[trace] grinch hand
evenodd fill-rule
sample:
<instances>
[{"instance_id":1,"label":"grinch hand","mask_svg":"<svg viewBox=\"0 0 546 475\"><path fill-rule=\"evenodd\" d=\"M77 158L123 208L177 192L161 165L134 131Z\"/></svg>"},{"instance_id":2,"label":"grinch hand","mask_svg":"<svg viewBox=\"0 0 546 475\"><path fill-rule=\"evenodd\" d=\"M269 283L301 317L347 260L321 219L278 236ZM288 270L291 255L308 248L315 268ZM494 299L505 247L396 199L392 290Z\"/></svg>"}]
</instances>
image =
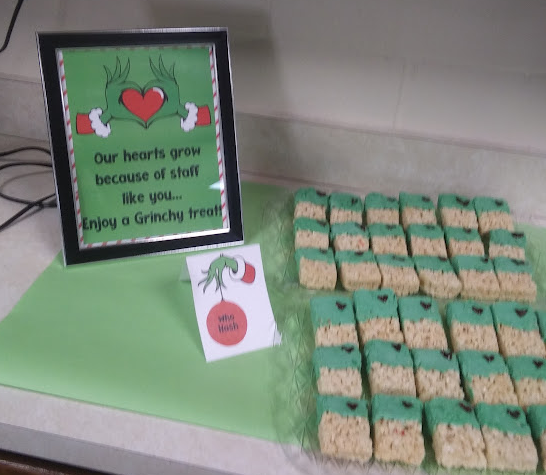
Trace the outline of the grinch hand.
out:
<instances>
[{"instance_id":1,"label":"grinch hand","mask_svg":"<svg viewBox=\"0 0 546 475\"><path fill-rule=\"evenodd\" d=\"M107 78L105 91L106 103L106 109L94 108L87 114L77 113L76 128L78 134L95 134L100 137L105 138L111 134L110 120L115 119L132 120L137 122L146 129L155 121L162 118L174 116L179 116L181 129L188 133L197 126L205 126L211 123L210 112L208 106L199 106L191 102L180 103L180 97L179 88L174 75L174 65L167 71L160 56L157 67L150 58L150 65L154 78L141 88L137 83L127 80L130 69L129 59L123 71L118 57L116 61L116 67L113 74L105 65Z\"/></svg>"}]
</instances>

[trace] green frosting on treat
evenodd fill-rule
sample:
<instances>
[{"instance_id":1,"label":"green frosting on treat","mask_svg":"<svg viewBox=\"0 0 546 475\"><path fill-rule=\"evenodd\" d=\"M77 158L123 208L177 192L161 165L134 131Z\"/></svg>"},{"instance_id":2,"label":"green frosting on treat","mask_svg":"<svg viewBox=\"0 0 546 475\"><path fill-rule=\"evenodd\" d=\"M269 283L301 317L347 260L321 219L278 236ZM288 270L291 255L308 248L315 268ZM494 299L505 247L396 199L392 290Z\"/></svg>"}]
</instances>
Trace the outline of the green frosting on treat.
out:
<instances>
[{"instance_id":1,"label":"green frosting on treat","mask_svg":"<svg viewBox=\"0 0 546 475\"><path fill-rule=\"evenodd\" d=\"M474 212L474 207L472 199L469 198L462 195L454 194L440 194L438 198L438 208L456 208L461 210L470 211Z\"/></svg>"},{"instance_id":2,"label":"green frosting on treat","mask_svg":"<svg viewBox=\"0 0 546 475\"><path fill-rule=\"evenodd\" d=\"M397 199L393 197L386 196L380 193L369 193L365 198L364 205L365 209L399 209L399 203Z\"/></svg>"},{"instance_id":3,"label":"green frosting on treat","mask_svg":"<svg viewBox=\"0 0 546 475\"><path fill-rule=\"evenodd\" d=\"M311 298L310 303L311 319L315 332L317 328L331 324L331 325L354 324L355 320L352 299L346 296L322 296Z\"/></svg>"},{"instance_id":4,"label":"green frosting on treat","mask_svg":"<svg viewBox=\"0 0 546 475\"><path fill-rule=\"evenodd\" d=\"M363 204L361 198L357 196L352 194L342 193L332 193L329 199L330 209L340 209L358 212L363 212Z\"/></svg>"},{"instance_id":5,"label":"green frosting on treat","mask_svg":"<svg viewBox=\"0 0 546 475\"><path fill-rule=\"evenodd\" d=\"M303 257L309 260L313 260L325 262L329 264L335 264L333 251L330 247L328 250L324 250L313 248L298 248L295 252L295 257L298 268L299 269L300 262Z\"/></svg>"},{"instance_id":6,"label":"green frosting on treat","mask_svg":"<svg viewBox=\"0 0 546 475\"><path fill-rule=\"evenodd\" d=\"M457 353L458 360L460 365L461 371L465 379L470 379L474 376L478 376L487 377L493 374L508 374L508 369L502 357L498 353L492 352L486 352L474 350L465 350Z\"/></svg>"},{"instance_id":7,"label":"green frosting on treat","mask_svg":"<svg viewBox=\"0 0 546 475\"><path fill-rule=\"evenodd\" d=\"M425 403L424 407L427 424L430 433L432 434L437 426L441 424L446 424L458 426L469 425L479 430L480 427L471 404L465 401L440 397L437 397Z\"/></svg>"},{"instance_id":8,"label":"green frosting on treat","mask_svg":"<svg viewBox=\"0 0 546 475\"><path fill-rule=\"evenodd\" d=\"M375 257L372 251L356 251L347 250L343 251L335 251L335 260L338 267L343 263L351 263L355 264L362 263L375 263Z\"/></svg>"},{"instance_id":9,"label":"green frosting on treat","mask_svg":"<svg viewBox=\"0 0 546 475\"><path fill-rule=\"evenodd\" d=\"M320 421L324 413L328 412L337 414L348 417L360 417L368 419L368 402L365 400L340 396L316 395L317 416L317 420Z\"/></svg>"},{"instance_id":10,"label":"green frosting on treat","mask_svg":"<svg viewBox=\"0 0 546 475\"><path fill-rule=\"evenodd\" d=\"M371 237L400 237L405 238L405 234L401 225L387 224L379 223L375 223L368 226L368 230Z\"/></svg>"},{"instance_id":11,"label":"green frosting on treat","mask_svg":"<svg viewBox=\"0 0 546 475\"><path fill-rule=\"evenodd\" d=\"M536 311L535 314L536 315L539 327L543 340L546 339L546 312L544 311Z\"/></svg>"},{"instance_id":12,"label":"green frosting on treat","mask_svg":"<svg viewBox=\"0 0 546 475\"><path fill-rule=\"evenodd\" d=\"M494 270L493 262L490 259L483 257L471 255L459 255L452 258L452 263L455 270L458 274L462 270L474 270L480 272L493 272Z\"/></svg>"},{"instance_id":13,"label":"green frosting on treat","mask_svg":"<svg viewBox=\"0 0 546 475\"><path fill-rule=\"evenodd\" d=\"M359 236L368 237L368 233L366 227L353 222L346 222L342 223L335 223L330 226L330 238L333 242L337 236L346 235Z\"/></svg>"},{"instance_id":14,"label":"green frosting on treat","mask_svg":"<svg viewBox=\"0 0 546 475\"><path fill-rule=\"evenodd\" d=\"M448 258L436 256L414 256L413 258L417 271L427 270L438 271L445 273L454 273L453 268Z\"/></svg>"},{"instance_id":15,"label":"green frosting on treat","mask_svg":"<svg viewBox=\"0 0 546 475\"><path fill-rule=\"evenodd\" d=\"M422 422L422 404L420 400L414 397L406 396L398 396L383 394L376 394L372 399L372 425L382 419L386 420L407 421L413 421Z\"/></svg>"},{"instance_id":16,"label":"green frosting on treat","mask_svg":"<svg viewBox=\"0 0 546 475\"><path fill-rule=\"evenodd\" d=\"M546 405L534 405L527 408L527 413L533 436L538 440L542 434L546 429Z\"/></svg>"},{"instance_id":17,"label":"green frosting on treat","mask_svg":"<svg viewBox=\"0 0 546 475\"><path fill-rule=\"evenodd\" d=\"M504 199L499 198L487 197L475 197L473 201L475 210L478 216L484 213L491 212L497 212L510 213L509 207L507 203Z\"/></svg>"},{"instance_id":18,"label":"green frosting on treat","mask_svg":"<svg viewBox=\"0 0 546 475\"><path fill-rule=\"evenodd\" d=\"M424 319L434 321L441 323L441 318L438 306L435 300L429 297L423 296L412 296L408 297L403 297L399 298L398 305L400 319L402 322L407 321L419 321Z\"/></svg>"},{"instance_id":19,"label":"green frosting on treat","mask_svg":"<svg viewBox=\"0 0 546 475\"><path fill-rule=\"evenodd\" d=\"M295 197L295 203L304 202L308 202L312 203L316 205L327 207L328 201L328 194L317 190L313 188L301 188L296 192Z\"/></svg>"},{"instance_id":20,"label":"green frosting on treat","mask_svg":"<svg viewBox=\"0 0 546 475\"><path fill-rule=\"evenodd\" d=\"M380 290L367 290L363 289L355 291L353 296L356 314L356 318L358 322L363 322L373 318L398 318L398 314L397 310L398 306L397 298L392 289L387 288Z\"/></svg>"},{"instance_id":21,"label":"green frosting on treat","mask_svg":"<svg viewBox=\"0 0 546 475\"><path fill-rule=\"evenodd\" d=\"M483 403L478 403L475 408L477 418L482 428L485 427L498 430L504 433L509 433L521 435L531 435L531 431L526 419L525 413L521 407L513 405L501 404L494 405Z\"/></svg>"},{"instance_id":22,"label":"green frosting on treat","mask_svg":"<svg viewBox=\"0 0 546 475\"><path fill-rule=\"evenodd\" d=\"M510 375L514 381L524 378L539 379L546 380L546 359L538 357L530 356L524 355L526 356L514 356L506 358L506 363L508 367Z\"/></svg>"},{"instance_id":23,"label":"green frosting on treat","mask_svg":"<svg viewBox=\"0 0 546 475\"><path fill-rule=\"evenodd\" d=\"M526 235L522 232L513 232L503 229L492 229L488 234L488 241L490 245L492 244L499 245L525 248L526 244Z\"/></svg>"},{"instance_id":24,"label":"green frosting on treat","mask_svg":"<svg viewBox=\"0 0 546 475\"><path fill-rule=\"evenodd\" d=\"M444 234L441 227L437 225L412 224L407 228L408 240L413 236L431 239L444 239Z\"/></svg>"},{"instance_id":25,"label":"green frosting on treat","mask_svg":"<svg viewBox=\"0 0 546 475\"><path fill-rule=\"evenodd\" d=\"M469 228L452 227L446 226L444 229L445 238L448 245L451 240L460 241L481 241L480 235L477 229Z\"/></svg>"},{"instance_id":26,"label":"green frosting on treat","mask_svg":"<svg viewBox=\"0 0 546 475\"><path fill-rule=\"evenodd\" d=\"M393 367L400 366L409 368L413 368L413 362L409 350L406 345L400 343L396 343L377 340L372 340L364 345L364 352L366 363L366 369L369 374L372 363L376 362Z\"/></svg>"},{"instance_id":27,"label":"green frosting on treat","mask_svg":"<svg viewBox=\"0 0 546 475\"><path fill-rule=\"evenodd\" d=\"M408 268L414 268L414 263L412 258L408 256L403 256L392 254L383 254L381 255L377 255L375 256L377 264L387 265L395 267Z\"/></svg>"},{"instance_id":28,"label":"green frosting on treat","mask_svg":"<svg viewBox=\"0 0 546 475\"><path fill-rule=\"evenodd\" d=\"M320 221L305 217L301 217L294 220L294 231L296 232L302 230L329 234L330 230L329 224L324 221Z\"/></svg>"},{"instance_id":29,"label":"green frosting on treat","mask_svg":"<svg viewBox=\"0 0 546 475\"><path fill-rule=\"evenodd\" d=\"M428 349L413 349L411 352L413 359L415 371L420 368L427 371L434 370L441 371L439 372L455 371L459 374L459 368L456 354L448 350Z\"/></svg>"},{"instance_id":30,"label":"green frosting on treat","mask_svg":"<svg viewBox=\"0 0 546 475\"><path fill-rule=\"evenodd\" d=\"M429 210L434 210L434 204L432 200L429 196L420 194L414 194L401 192L399 195L400 207L401 209L408 208L415 208Z\"/></svg>"},{"instance_id":31,"label":"green frosting on treat","mask_svg":"<svg viewBox=\"0 0 546 475\"><path fill-rule=\"evenodd\" d=\"M320 368L324 367L332 369L342 369L353 368L360 371L362 366L361 355L358 346L351 344L345 344L340 346L322 347L315 348L313 355L313 364L316 376L320 375Z\"/></svg>"},{"instance_id":32,"label":"green frosting on treat","mask_svg":"<svg viewBox=\"0 0 546 475\"><path fill-rule=\"evenodd\" d=\"M489 306L470 300L462 300L458 301L448 302L446 315L448 324L451 327L454 321L475 325L492 326L494 325L492 312Z\"/></svg>"},{"instance_id":33,"label":"green frosting on treat","mask_svg":"<svg viewBox=\"0 0 546 475\"><path fill-rule=\"evenodd\" d=\"M535 313L529 305L515 302L498 302L491 305L495 326L498 332L499 325L504 325L526 331L534 331L539 329Z\"/></svg>"},{"instance_id":34,"label":"green frosting on treat","mask_svg":"<svg viewBox=\"0 0 546 475\"><path fill-rule=\"evenodd\" d=\"M494 268L496 272L519 273L532 274L532 268L529 262L517 259L501 256L493 259Z\"/></svg>"}]
</instances>

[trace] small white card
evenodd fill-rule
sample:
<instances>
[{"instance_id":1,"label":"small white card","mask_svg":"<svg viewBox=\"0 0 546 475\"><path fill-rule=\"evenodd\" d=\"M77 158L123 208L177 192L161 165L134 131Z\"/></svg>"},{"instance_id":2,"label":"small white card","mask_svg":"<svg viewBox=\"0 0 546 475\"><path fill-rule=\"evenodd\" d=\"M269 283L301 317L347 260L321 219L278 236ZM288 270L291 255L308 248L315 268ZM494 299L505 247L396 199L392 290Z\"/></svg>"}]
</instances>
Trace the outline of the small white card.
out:
<instances>
[{"instance_id":1,"label":"small white card","mask_svg":"<svg viewBox=\"0 0 546 475\"><path fill-rule=\"evenodd\" d=\"M197 319L205 357L208 362L249 352L279 344L281 339L277 329L268 294L264 276L260 248L258 244L227 249L187 257L186 261L191 283Z\"/></svg>"}]
</instances>

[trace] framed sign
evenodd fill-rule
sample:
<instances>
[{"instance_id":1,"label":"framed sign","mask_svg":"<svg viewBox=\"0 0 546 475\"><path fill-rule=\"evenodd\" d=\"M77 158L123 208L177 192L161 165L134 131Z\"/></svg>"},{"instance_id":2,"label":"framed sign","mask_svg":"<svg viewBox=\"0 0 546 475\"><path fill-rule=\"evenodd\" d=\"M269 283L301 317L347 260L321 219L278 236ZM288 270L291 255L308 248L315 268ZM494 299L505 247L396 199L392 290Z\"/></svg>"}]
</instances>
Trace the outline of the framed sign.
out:
<instances>
[{"instance_id":1,"label":"framed sign","mask_svg":"<svg viewBox=\"0 0 546 475\"><path fill-rule=\"evenodd\" d=\"M243 243L243 230L227 31L223 29L174 30L170 29L88 33L38 33L37 38L50 137L57 196L61 216L65 263L70 264L147 254Z\"/></svg>"}]
</instances>

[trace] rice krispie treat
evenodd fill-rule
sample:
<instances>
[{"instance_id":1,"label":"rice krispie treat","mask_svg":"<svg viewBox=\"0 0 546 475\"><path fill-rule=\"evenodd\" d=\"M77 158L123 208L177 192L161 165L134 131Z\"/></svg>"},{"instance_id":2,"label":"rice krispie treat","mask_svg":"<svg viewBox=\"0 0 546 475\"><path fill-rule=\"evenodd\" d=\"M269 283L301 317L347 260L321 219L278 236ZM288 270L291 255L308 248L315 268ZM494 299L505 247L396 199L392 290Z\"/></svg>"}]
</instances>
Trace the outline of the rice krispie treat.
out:
<instances>
[{"instance_id":1,"label":"rice krispie treat","mask_svg":"<svg viewBox=\"0 0 546 475\"><path fill-rule=\"evenodd\" d=\"M363 204L361 198L353 194L341 193L332 193L329 198L330 220L330 224L338 223L353 222L358 224L362 224L363 208Z\"/></svg>"},{"instance_id":2,"label":"rice krispie treat","mask_svg":"<svg viewBox=\"0 0 546 475\"><path fill-rule=\"evenodd\" d=\"M485 197L475 197L473 201L475 210L478 217L478 225L480 234L484 235L488 232L494 229L505 229L509 231L514 231L514 227L512 218L509 207L505 200L499 198Z\"/></svg>"},{"instance_id":3,"label":"rice krispie treat","mask_svg":"<svg viewBox=\"0 0 546 475\"><path fill-rule=\"evenodd\" d=\"M354 290L362 288L367 289L378 289L381 283L381 276L374 255L371 251L337 251L335 254L335 259L341 283L344 289L349 290Z\"/></svg>"},{"instance_id":4,"label":"rice krispie treat","mask_svg":"<svg viewBox=\"0 0 546 475\"><path fill-rule=\"evenodd\" d=\"M370 237L371 248L376 255L381 254L387 254L408 255L404 231L400 225L376 223L368 226L368 230Z\"/></svg>"},{"instance_id":5,"label":"rice krispie treat","mask_svg":"<svg viewBox=\"0 0 546 475\"><path fill-rule=\"evenodd\" d=\"M299 283L306 288L320 290L318 289L332 290L335 288L337 280L337 272L333 253L332 249L323 250L309 248L296 249L295 256L298 269Z\"/></svg>"},{"instance_id":6,"label":"rice krispie treat","mask_svg":"<svg viewBox=\"0 0 546 475\"><path fill-rule=\"evenodd\" d=\"M340 346L319 347L315 348L313 355L313 365L317 383L318 393L324 395L333 395L360 398L362 394L362 385L361 370L362 366L361 355L358 345L350 344L345 344Z\"/></svg>"},{"instance_id":7,"label":"rice krispie treat","mask_svg":"<svg viewBox=\"0 0 546 475\"><path fill-rule=\"evenodd\" d=\"M321 453L325 455L343 459L366 462L372 457L372 441L370 435L370 428L368 416L368 401L344 397L317 395L317 404L318 435Z\"/></svg>"},{"instance_id":8,"label":"rice krispie treat","mask_svg":"<svg viewBox=\"0 0 546 475\"><path fill-rule=\"evenodd\" d=\"M399 343L404 341L398 316L398 310L397 297L391 289L385 288L386 289L372 291L366 290L361 290L355 291L353 296L357 323L357 328L361 346L372 340L381 340Z\"/></svg>"},{"instance_id":9,"label":"rice krispie treat","mask_svg":"<svg viewBox=\"0 0 546 475\"><path fill-rule=\"evenodd\" d=\"M294 220L295 248L306 248L329 249L329 234L330 228L327 222L314 220L310 218L301 217Z\"/></svg>"},{"instance_id":10,"label":"rice krispie treat","mask_svg":"<svg viewBox=\"0 0 546 475\"><path fill-rule=\"evenodd\" d=\"M512 378L520 406L525 409L531 405L546 405L546 359L532 356L513 356L506 358L506 363L509 369L510 376Z\"/></svg>"},{"instance_id":11,"label":"rice krispie treat","mask_svg":"<svg viewBox=\"0 0 546 475\"><path fill-rule=\"evenodd\" d=\"M459 255L475 255L481 257L485 255L485 249L480 235L477 229L475 229L468 227L464 228L448 227L444 228L445 239L449 256L452 257Z\"/></svg>"},{"instance_id":12,"label":"rice krispie treat","mask_svg":"<svg viewBox=\"0 0 546 475\"><path fill-rule=\"evenodd\" d=\"M537 405L528 407L527 414L532 433L532 434L540 448L543 470L546 470L546 405Z\"/></svg>"},{"instance_id":13,"label":"rice krispie treat","mask_svg":"<svg viewBox=\"0 0 546 475\"><path fill-rule=\"evenodd\" d=\"M438 306L435 300L426 296L415 296L399 298L398 305L399 315L404 335L404 339L409 348L423 348L448 349L448 342L443 328L441 316L439 312Z\"/></svg>"},{"instance_id":14,"label":"rice krispie treat","mask_svg":"<svg viewBox=\"0 0 546 475\"><path fill-rule=\"evenodd\" d=\"M490 307L471 300L450 301L447 305L446 316L451 338L453 349L457 352L465 350L474 350L494 352L499 352L499 348L492 315Z\"/></svg>"},{"instance_id":15,"label":"rice krispie treat","mask_svg":"<svg viewBox=\"0 0 546 475\"><path fill-rule=\"evenodd\" d=\"M371 340L364 347L364 353L366 364L366 369L372 395L379 394L405 395L416 396L416 389L413 371L413 362L408 348L403 343L395 343L378 340Z\"/></svg>"},{"instance_id":16,"label":"rice krispie treat","mask_svg":"<svg viewBox=\"0 0 546 475\"><path fill-rule=\"evenodd\" d=\"M438 205L442 226L478 229L478 222L472 199L466 197L461 195L451 194L440 194L438 198Z\"/></svg>"},{"instance_id":17,"label":"rice krispie treat","mask_svg":"<svg viewBox=\"0 0 546 475\"><path fill-rule=\"evenodd\" d=\"M513 300L525 302L535 302L537 294L537 286L533 279L531 265L525 261L502 256L492 259L500 288L500 298L504 300Z\"/></svg>"},{"instance_id":18,"label":"rice krispie treat","mask_svg":"<svg viewBox=\"0 0 546 475\"><path fill-rule=\"evenodd\" d=\"M415 256L413 259L420 283L420 289L423 293L436 298L440 298L451 299L457 297L462 289L462 285L454 271L449 260L445 257L427 256Z\"/></svg>"},{"instance_id":19,"label":"rice krispie treat","mask_svg":"<svg viewBox=\"0 0 546 475\"><path fill-rule=\"evenodd\" d=\"M449 468L485 469L487 464L485 454L485 445L478 421L471 405L461 400L444 398L440 397L431 400L425 403L425 417L429 433L432 434L432 443L436 460L438 465Z\"/></svg>"},{"instance_id":20,"label":"rice krispie treat","mask_svg":"<svg viewBox=\"0 0 546 475\"><path fill-rule=\"evenodd\" d=\"M440 397L445 397L459 399L464 399L464 394L461 385L459 366L456 355L452 352L447 350L427 349L413 349L411 352L413 359L415 374L415 379L418 397L423 401L427 401L433 398Z\"/></svg>"},{"instance_id":21,"label":"rice krispie treat","mask_svg":"<svg viewBox=\"0 0 546 475\"><path fill-rule=\"evenodd\" d=\"M400 209L401 213L401 222L404 229L407 229L410 224L427 224L436 225L437 223L434 203L427 195L404 193L403 192L399 194Z\"/></svg>"},{"instance_id":22,"label":"rice krispie treat","mask_svg":"<svg viewBox=\"0 0 546 475\"><path fill-rule=\"evenodd\" d=\"M506 471L511 470L520 472L535 471L538 463L538 454L532 439L531 430L527 422L524 411L518 406L505 404L493 405L481 403L475 407L477 419L480 424L485 444L485 452L488 469L493 469Z\"/></svg>"},{"instance_id":23,"label":"rice krispie treat","mask_svg":"<svg viewBox=\"0 0 546 475\"><path fill-rule=\"evenodd\" d=\"M411 255L414 257L421 255L432 256L447 257L447 251L442 228L437 225L427 225L413 224L407 227L407 239Z\"/></svg>"},{"instance_id":24,"label":"rice krispie treat","mask_svg":"<svg viewBox=\"0 0 546 475\"><path fill-rule=\"evenodd\" d=\"M542 357L546 357L546 347L541 337L535 313L532 308L528 305L515 302L497 302L491 306L500 349L504 357L510 356L525 355Z\"/></svg>"},{"instance_id":25,"label":"rice krispie treat","mask_svg":"<svg viewBox=\"0 0 546 475\"><path fill-rule=\"evenodd\" d=\"M419 289L419 279L414 267L413 261L411 257L389 254L375 256L382 278L382 288L391 288L395 293L399 297L418 293Z\"/></svg>"},{"instance_id":26,"label":"rice krispie treat","mask_svg":"<svg viewBox=\"0 0 546 475\"><path fill-rule=\"evenodd\" d=\"M486 237L486 241L488 248L488 256L491 258L502 256L520 260L525 260L526 235L522 232L511 232L504 229L494 229L489 232Z\"/></svg>"},{"instance_id":27,"label":"rice krispie treat","mask_svg":"<svg viewBox=\"0 0 546 475\"><path fill-rule=\"evenodd\" d=\"M351 298L346 296L317 296L310 299L310 307L311 319L315 336L315 346L340 346L346 343L358 344L353 305Z\"/></svg>"},{"instance_id":28,"label":"rice krispie treat","mask_svg":"<svg viewBox=\"0 0 546 475\"><path fill-rule=\"evenodd\" d=\"M493 301L498 299L500 294L500 287L494 269L492 261L487 258L483 257L464 255L459 255L452 258L452 264L462 284L461 298L468 299L473 299L489 301Z\"/></svg>"},{"instance_id":29,"label":"rice krispie treat","mask_svg":"<svg viewBox=\"0 0 546 475\"><path fill-rule=\"evenodd\" d=\"M366 218L366 222L368 225L376 223L393 224L399 224L399 204L398 199L384 195L380 193L371 193L365 196L364 207Z\"/></svg>"},{"instance_id":30,"label":"rice krispie treat","mask_svg":"<svg viewBox=\"0 0 546 475\"><path fill-rule=\"evenodd\" d=\"M300 188L295 195L295 205L294 218L305 217L321 221L326 221L328 201L328 195L322 191L318 191L313 188Z\"/></svg>"},{"instance_id":31,"label":"rice krispie treat","mask_svg":"<svg viewBox=\"0 0 546 475\"><path fill-rule=\"evenodd\" d=\"M411 465L420 465L425 457L424 439L422 433L422 404L420 400L414 397L377 394L372 398L372 418L374 454L376 460L383 462L400 462Z\"/></svg>"},{"instance_id":32,"label":"rice krispie treat","mask_svg":"<svg viewBox=\"0 0 546 475\"><path fill-rule=\"evenodd\" d=\"M369 250L369 236L366 226L348 222L349 223L342 223L332 224L330 228L330 239L334 247L335 251L349 250L356 251L365 251Z\"/></svg>"},{"instance_id":33,"label":"rice krispie treat","mask_svg":"<svg viewBox=\"0 0 546 475\"><path fill-rule=\"evenodd\" d=\"M466 350L457 353L466 394L473 404L481 402L485 402L489 404L517 404L517 397L505 363L500 354L491 352L484 352L473 350Z\"/></svg>"}]
</instances>

